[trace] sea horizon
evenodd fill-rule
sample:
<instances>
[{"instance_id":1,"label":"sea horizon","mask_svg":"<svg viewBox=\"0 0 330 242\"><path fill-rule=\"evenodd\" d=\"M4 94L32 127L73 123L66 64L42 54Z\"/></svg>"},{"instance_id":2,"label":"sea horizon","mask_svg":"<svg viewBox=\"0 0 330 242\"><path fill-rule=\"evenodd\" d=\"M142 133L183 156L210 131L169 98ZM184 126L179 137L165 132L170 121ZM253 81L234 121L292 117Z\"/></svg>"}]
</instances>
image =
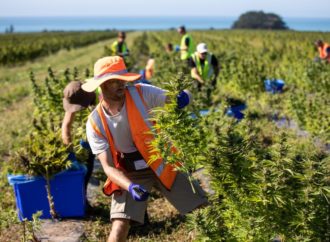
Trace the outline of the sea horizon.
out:
<instances>
[{"instance_id":1,"label":"sea horizon","mask_svg":"<svg viewBox=\"0 0 330 242\"><path fill-rule=\"evenodd\" d=\"M14 32L33 32L56 31L77 31L110 30L114 29L121 30L167 30L172 28L176 28L181 25L185 25L187 29L193 30L212 29L230 29L232 25L239 17L221 16L207 16L203 17L199 16L136 16L122 17L116 16L112 17L106 16L24 16L12 16L10 17L0 17L0 33L5 33L12 25ZM282 17L283 20L291 30L301 31L330 32L330 18L289 17Z\"/></svg>"}]
</instances>

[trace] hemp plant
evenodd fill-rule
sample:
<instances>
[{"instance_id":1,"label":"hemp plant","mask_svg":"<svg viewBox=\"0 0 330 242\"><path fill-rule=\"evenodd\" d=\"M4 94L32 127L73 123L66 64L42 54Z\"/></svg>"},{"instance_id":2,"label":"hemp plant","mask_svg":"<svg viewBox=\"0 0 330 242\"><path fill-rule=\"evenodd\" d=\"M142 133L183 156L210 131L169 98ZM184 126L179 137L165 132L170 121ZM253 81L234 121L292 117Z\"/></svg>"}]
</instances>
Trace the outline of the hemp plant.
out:
<instances>
[{"instance_id":1,"label":"hemp plant","mask_svg":"<svg viewBox=\"0 0 330 242\"><path fill-rule=\"evenodd\" d=\"M211 184L215 193L210 200L211 205L197 212L190 217L190 223L199 233L199 239L203 241L267 241L277 236L290 241L329 241L329 212L330 204L329 181L330 167L329 158L325 152L318 149L306 138L297 140L296 135L287 130L278 128L272 123L255 107L250 107L245 119L238 123L218 114L206 117L205 124L211 132L208 138L207 153L205 165L211 176Z\"/></svg>"},{"instance_id":2,"label":"hemp plant","mask_svg":"<svg viewBox=\"0 0 330 242\"><path fill-rule=\"evenodd\" d=\"M192 113L192 107L187 107L183 109L178 109L177 104L177 96L180 91L189 87L189 81L181 74L177 74L179 75L165 84L165 89L168 90L167 96L170 97L171 102L160 108L153 109L151 113L152 113L153 118L150 120L155 122L153 133L155 134L155 139L151 142L151 146L154 151L158 151L160 155L166 162L175 166L177 170L184 172L188 174L197 169L201 165L205 158L204 154L206 145L206 132L200 127L199 114ZM148 162L152 162L160 157L155 156Z\"/></svg>"},{"instance_id":3,"label":"hemp plant","mask_svg":"<svg viewBox=\"0 0 330 242\"><path fill-rule=\"evenodd\" d=\"M69 153L76 149L80 156L83 151L78 145L72 147L64 145L61 138L61 121L64 115L64 111L62 106L63 90L67 82L70 75L69 70L65 70L64 78L58 78L50 67L47 76L42 84L37 84L33 74L30 74L33 92L33 101L35 105L34 116L29 135L23 140L21 147L12 158L12 162L14 165L13 169L14 173L23 172L30 175L39 175L44 177L46 181L46 186L47 196L50 207L50 213L53 219L59 217L56 211L52 196L51 197L50 181L53 176L58 173L71 167L73 162L69 158ZM78 118L84 122L87 118L88 112L81 112ZM78 74L76 69L73 78L77 78ZM79 140L75 139L73 141L79 144ZM83 132L81 129L79 133Z\"/></svg>"}]
</instances>

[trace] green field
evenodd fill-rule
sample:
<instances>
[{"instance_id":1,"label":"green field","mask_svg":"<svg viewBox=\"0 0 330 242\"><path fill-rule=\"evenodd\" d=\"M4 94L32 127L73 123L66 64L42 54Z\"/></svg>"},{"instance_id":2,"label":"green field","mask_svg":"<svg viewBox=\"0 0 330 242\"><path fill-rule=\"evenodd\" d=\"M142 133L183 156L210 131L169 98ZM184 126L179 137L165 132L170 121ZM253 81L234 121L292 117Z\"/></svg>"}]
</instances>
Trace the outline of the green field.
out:
<instances>
[{"instance_id":1,"label":"green field","mask_svg":"<svg viewBox=\"0 0 330 242\"><path fill-rule=\"evenodd\" d=\"M195 100L187 110L180 111L170 105L157 114L160 129L159 138L155 144L163 154L167 154L162 141L175 144L179 152L167 160L185 160L185 169L192 170L201 166L205 167L211 179L212 188L216 193L210 197L210 206L199 210L186 218L177 215L157 194L153 194L149 212L151 217L151 231L135 227L130 236L130 241L268 241L279 235L286 241L326 241L330 239L330 162L329 153L330 129L330 64L312 61L318 54L312 43L319 38L330 42L330 33L317 33L286 31L196 31L191 33L195 43L206 42L211 52L218 57L221 67L215 90L207 82L199 93L195 87L186 66L179 58L178 53L165 53L164 46L168 43L179 44L180 38L175 31L149 32L132 32L128 34L127 42L132 54L127 63L134 72L143 68L149 55L156 59L155 73L152 84L168 89L174 95L184 88L191 90ZM51 55L7 66L0 66L0 109L2 114L0 118L1 135L0 148L1 158L0 162L1 174L0 240L13 234L11 227L20 229L14 213L15 205L11 188L6 181L7 169L13 170L9 161L17 149L22 149L22 142L32 130L33 112L35 108L33 101L34 92L30 80L30 72L34 73L36 83L42 87L49 76L48 67L52 68L57 78L63 80L67 68L78 73L76 79L85 79L86 69L92 74L94 61L106 54L105 46L109 46L115 39L107 39L84 47L61 50ZM96 214L93 218L85 220L87 241L103 241L109 228L106 214ZM285 81L284 91L275 95L264 91L264 79L281 79ZM238 102L246 104L245 117L239 122L225 114L228 107ZM108 211L108 198L103 197L100 192L95 203L100 210ZM206 117L200 117L197 112L202 109L212 110ZM191 119L191 112L196 113L197 119ZM62 105L58 96L58 107ZM157 211L162 205L164 210Z\"/></svg>"}]
</instances>

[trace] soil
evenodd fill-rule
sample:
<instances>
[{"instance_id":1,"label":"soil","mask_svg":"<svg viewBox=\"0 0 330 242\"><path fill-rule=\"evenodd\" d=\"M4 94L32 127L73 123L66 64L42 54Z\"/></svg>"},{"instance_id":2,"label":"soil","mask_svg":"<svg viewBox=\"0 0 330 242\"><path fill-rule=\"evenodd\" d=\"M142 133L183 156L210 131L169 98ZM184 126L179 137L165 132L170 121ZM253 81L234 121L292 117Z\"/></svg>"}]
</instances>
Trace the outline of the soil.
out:
<instances>
[{"instance_id":1,"label":"soil","mask_svg":"<svg viewBox=\"0 0 330 242\"><path fill-rule=\"evenodd\" d=\"M69 242L92 241L105 241L110 229L109 210L110 198L101 195L101 202L100 199L100 193L101 187L98 179L101 172L100 164L96 162L93 174L88 186L87 195L89 202L92 206L87 212L86 218L80 219L64 219L60 221L42 220L41 230L37 234L38 239L42 242ZM164 199L158 192L153 191L148 206L148 214L149 220L145 225L137 226L133 226L130 230L128 241L160 241L192 241L195 235L185 228L185 217L180 215L171 204ZM212 193L209 189L209 181L205 176L202 169L197 171L194 175L201 183L202 187ZM93 239L89 236L93 234Z\"/></svg>"}]
</instances>

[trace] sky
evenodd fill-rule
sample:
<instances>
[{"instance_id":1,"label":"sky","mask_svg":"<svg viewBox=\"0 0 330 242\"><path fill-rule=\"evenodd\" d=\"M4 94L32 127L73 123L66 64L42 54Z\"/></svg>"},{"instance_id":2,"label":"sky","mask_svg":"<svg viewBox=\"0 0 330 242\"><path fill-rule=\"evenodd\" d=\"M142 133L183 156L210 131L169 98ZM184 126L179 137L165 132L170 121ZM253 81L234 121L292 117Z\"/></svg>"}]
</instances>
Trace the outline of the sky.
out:
<instances>
[{"instance_id":1,"label":"sky","mask_svg":"<svg viewBox=\"0 0 330 242\"><path fill-rule=\"evenodd\" d=\"M127 0L123 1L115 0L89 0L91 1L82 0L1 0L0 7L0 18L6 16L110 16L204 16L225 16L234 17L251 10L262 10L265 12L272 12L284 17L330 18L330 0L142 0Z\"/></svg>"}]
</instances>

